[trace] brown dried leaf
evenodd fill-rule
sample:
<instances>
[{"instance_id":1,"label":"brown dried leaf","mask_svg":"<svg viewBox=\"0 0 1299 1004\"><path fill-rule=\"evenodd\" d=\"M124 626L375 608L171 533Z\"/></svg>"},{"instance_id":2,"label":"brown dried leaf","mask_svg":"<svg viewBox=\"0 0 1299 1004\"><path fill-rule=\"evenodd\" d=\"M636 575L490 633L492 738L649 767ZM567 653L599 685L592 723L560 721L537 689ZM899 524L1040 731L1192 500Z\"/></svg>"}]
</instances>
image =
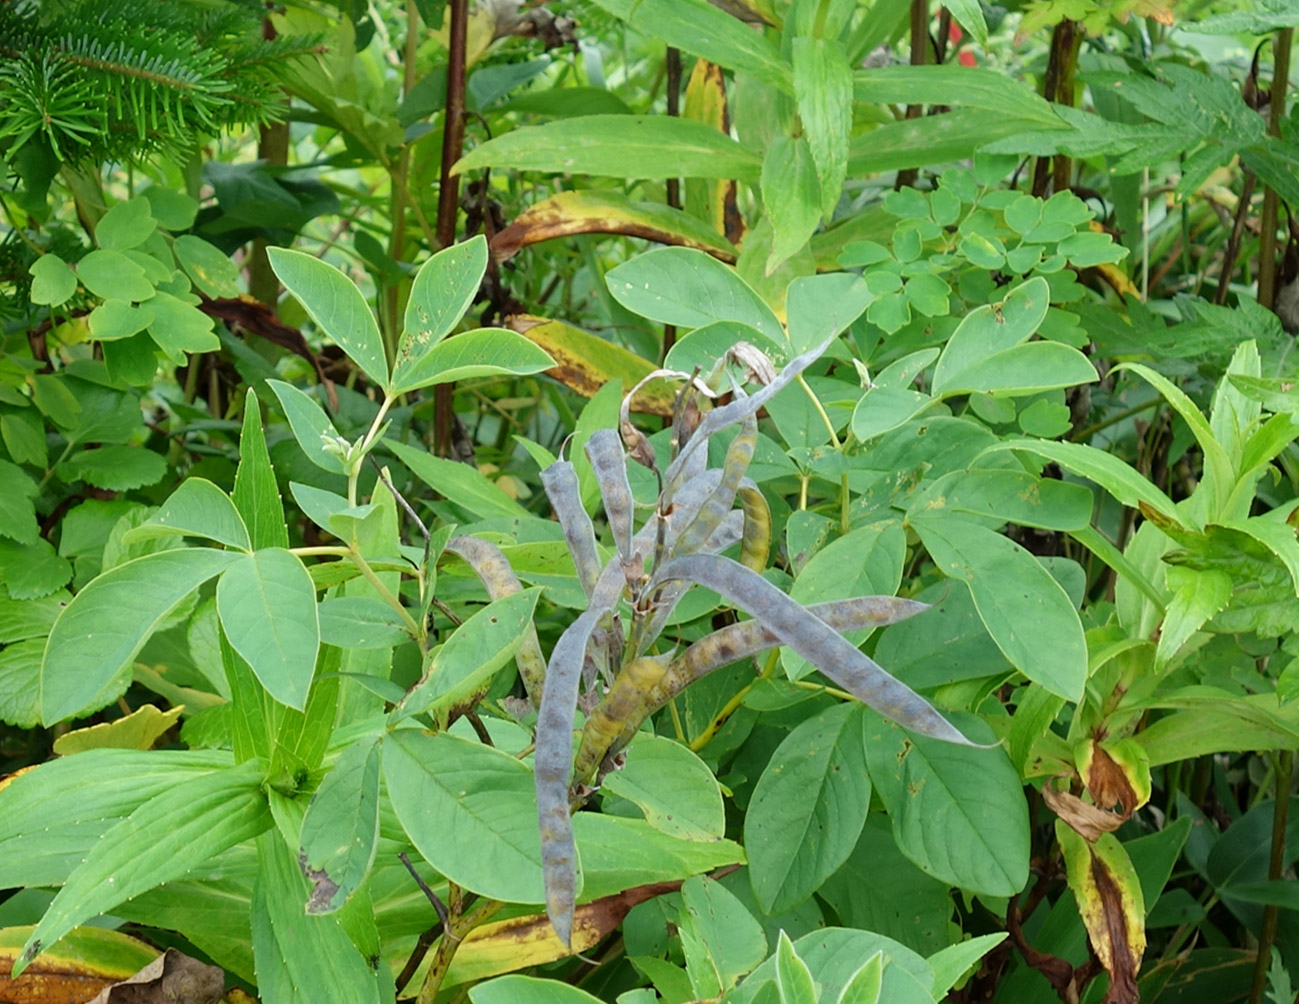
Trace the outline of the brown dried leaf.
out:
<instances>
[{"instance_id":1,"label":"brown dried leaf","mask_svg":"<svg viewBox=\"0 0 1299 1004\"><path fill-rule=\"evenodd\" d=\"M1087 742L1079 764L1080 772L1087 790L1096 806L1108 810L1117 804L1120 808L1122 821L1128 819L1141 803L1137 793L1123 768L1116 762L1109 752L1092 739Z\"/></svg>"},{"instance_id":2,"label":"brown dried leaf","mask_svg":"<svg viewBox=\"0 0 1299 1004\"><path fill-rule=\"evenodd\" d=\"M1042 794L1047 804L1058 817L1089 842L1095 842L1102 836L1115 830L1125 821L1126 817L1087 803L1067 791L1057 791L1051 782L1043 785Z\"/></svg>"},{"instance_id":3,"label":"brown dried leaf","mask_svg":"<svg viewBox=\"0 0 1299 1004\"><path fill-rule=\"evenodd\" d=\"M104 989L88 1004L218 1004L225 990L225 973L220 967L205 964L172 948L168 948L164 954L129 978Z\"/></svg>"}]
</instances>

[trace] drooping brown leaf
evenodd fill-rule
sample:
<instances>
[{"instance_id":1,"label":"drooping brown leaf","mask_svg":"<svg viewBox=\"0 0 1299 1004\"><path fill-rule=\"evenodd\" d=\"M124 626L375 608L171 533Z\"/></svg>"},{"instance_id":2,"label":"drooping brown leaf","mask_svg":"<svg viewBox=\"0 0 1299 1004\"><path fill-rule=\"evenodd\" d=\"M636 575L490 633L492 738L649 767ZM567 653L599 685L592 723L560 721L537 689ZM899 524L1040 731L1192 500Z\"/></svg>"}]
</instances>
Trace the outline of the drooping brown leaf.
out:
<instances>
[{"instance_id":1,"label":"drooping brown leaf","mask_svg":"<svg viewBox=\"0 0 1299 1004\"><path fill-rule=\"evenodd\" d=\"M1066 824L1088 841L1095 842L1103 835L1112 832L1122 825L1126 817L1088 803L1070 792L1057 790L1051 781L1042 787L1042 795L1049 808Z\"/></svg>"},{"instance_id":2,"label":"drooping brown leaf","mask_svg":"<svg viewBox=\"0 0 1299 1004\"><path fill-rule=\"evenodd\" d=\"M168 948L166 952L132 976L101 991L89 1004L191 1004L218 1004L225 990L225 974L221 968L203 963L173 948Z\"/></svg>"},{"instance_id":3,"label":"drooping brown leaf","mask_svg":"<svg viewBox=\"0 0 1299 1004\"><path fill-rule=\"evenodd\" d=\"M588 190L563 192L529 208L495 236L491 243L492 257L497 262L504 262L529 245L548 240L588 233L613 234L643 238L662 244L696 248L732 265L737 259L736 249L729 241L689 214L658 203L634 201L619 193Z\"/></svg>"},{"instance_id":4,"label":"drooping brown leaf","mask_svg":"<svg viewBox=\"0 0 1299 1004\"><path fill-rule=\"evenodd\" d=\"M1061 819L1056 824L1057 838L1064 853L1069 887L1074 895L1092 947L1111 979L1103 1004L1138 1004L1137 978L1146 944L1144 924L1145 911L1143 894L1135 871L1124 847L1112 834L1105 834L1093 843L1084 839Z\"/></svg>"},{"instance_id":5,"label":"drooping brown leaf","mask_svg":"<svg viewBox=\"0 0 1299 1004\"><path fill-rule=\"evenodd\" d=\"M592 397L609 379L620 379L624 388L635 386L654 370L652 364L623 348L597 336L560 322L528 315L516 315L507 319L506 325L548 352L557 364L545 373L585 397ZM630 411L670 418L676 391L666 380L651 380L631 398Z\"/></svg>"},{"instance_id":6,"label":"drooping brown leaf","mask_svg":"<svg viewBox=\"0 0 1299 1004\"><path fill-rule=\"evenodd\" d=\"M82 1004L106 988L130 976L157 956L157 949L120 933L99 928L81 927L74 930L42 954L15 980L8 975L33 927L0 928L0 1000L9 1004Z\"/></svg>"},{"instance_id":7,"label":"drooping brown leaf","mask_svg":"<svg viewBox=\"0 0 1299 1004\"><path fill-rule=\"evenodd\" d=\"M1107 750L1093 739L1087 742L1079 767L1084 783L1096 806L1106 809L1119 806L1123 819L1129 818L1138 807L1140 803L1136 790L1124 771Z\"/></svg>"}]
</instances>

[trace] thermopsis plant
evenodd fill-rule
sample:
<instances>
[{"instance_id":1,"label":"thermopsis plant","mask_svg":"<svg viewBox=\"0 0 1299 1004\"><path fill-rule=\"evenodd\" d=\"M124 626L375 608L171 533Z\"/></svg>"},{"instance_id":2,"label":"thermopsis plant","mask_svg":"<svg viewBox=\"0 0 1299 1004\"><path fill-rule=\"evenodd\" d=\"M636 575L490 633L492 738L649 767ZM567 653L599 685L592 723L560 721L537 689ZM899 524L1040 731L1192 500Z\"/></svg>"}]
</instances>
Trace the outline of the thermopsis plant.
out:
<instances>
[{"instance_id":1,"label":"thermopsis plant","mask_svg":"<svg viewBox=\"0 0 1299 1004\"><path fill-rule=\"evenodd\" d=\"M564 532L589 606L558 639L547 670L536 735L535 775L548 915L561 940L570 942L577 887L577 865L571 817L649 715L710 670L779 645L788 646L857 698L917 734L973 745L920 696L882 669L838 632L889 624L927 609L924 604L899 598L870 596L804 607L763 578L771 536L770 513L760 490L745 475L757 444L757 411L821 355L832 339L791 360L778 375L764 355L742 342L721 360L716 374L729 380L734 399L700 417L695 393L713 393L692 376L676 401L669 467L660 474L648 441L624 417L621 435L632 458L655 471L661 490L650 517L637 530L624 448L613 429L592 434L585 448L597 480L617 553L601 567L592 523L580 501L577 476L571 462L558 461L543 471L543 484ZM712 590L754 618L718 629L677 655L650 653L672 610L693 582ZM576 760L571 739L582 677L592 686L597 671L612 682L586 719ZM706 468L709 438L737 423L741 427L729 445L722 468ZM763 387L748 395L726 366L739 360ZM623 636L623 599L629 601L631 624ZM739 561L720 553L739 542ZM650 377L689 375L659 370Z\"/></svg>"}]
</instances>

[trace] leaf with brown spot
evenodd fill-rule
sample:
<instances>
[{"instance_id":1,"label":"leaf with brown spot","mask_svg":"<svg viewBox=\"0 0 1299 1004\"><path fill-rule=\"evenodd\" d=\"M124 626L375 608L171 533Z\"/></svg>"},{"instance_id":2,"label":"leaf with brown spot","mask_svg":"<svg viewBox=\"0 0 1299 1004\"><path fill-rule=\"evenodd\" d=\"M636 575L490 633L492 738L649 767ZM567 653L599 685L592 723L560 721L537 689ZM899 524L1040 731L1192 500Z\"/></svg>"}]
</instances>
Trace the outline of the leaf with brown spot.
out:
<instances>
[{"instance_id":1,"label":"leaf with brown spot","mask_svg":"<svg viewBox=\"0 0 1299 1004\"><path fill-rule=\"evenodd\" d=\"M1089 738L1079 749L1076 758L1076 766L1087 790L1096 806L1108 810L1118 805L1123 821L1128 818L1150 798L1149 758L1144 749L1132 739L1113 742L1100 742Z\"/></svg>"},{"instance_id":2,"label":"leaf with brown spot","mask_svg":"<svg viewBox=\"0 0 1299 1004\"><path fill-rule=\"evenodd\" d=\"M1056 835L1064 854L1068 883L1075 897L1093 949L1110 977L1110 985L1103 1004L1138 1004L1139 994L1136 982L1146 944L1144 924L1145 910L1144 899L1139 880L1123 845L1112 834L1104 834L1094 843L1089 843L1062 820L1056 822Z\"/></svg>"},{"instance_id":3,"label":"leaf with brown spot","mask_svg":"<svg viewBox=\"0 0 1299 1004\"><path fill-rule=\"evenodd\" d=\"M621 380L623 387L635 386L655 369L651 363L621 347L592 334L559 322L525 315L517 315L506 322L512 330L523 335L550 354L557 364L545 373L585 397L591 397L611 379ZM630 411L671 418L676 391L667 380L653 380L642 388L630 401Z\"/></svg>"},{"instance_id":4,"label":"leaf with brown spot","mask_svg":"<svg viewBox=\"0 0 1299 1004\"><path fill-rule=\"evenodd\" d=\"M725 234L731 242L737 244L744 238L745 226L737 204L737 183L733 180L686 179L684 187L686 211L710 224L719 233ZM686 87L683 111L684 116L710 125L729 135L731 125L723 69L716 64L702 59L697 62Z\"/></svg>"},{"instance_id":5,"label":"leaf with brown spot","mask_svg":"<svg viewBox=\"0 0 1299 1004\"><path fill-rule=\"evenodd\" d=\"M593 233L633 236L663 244L696 248L732 265L737 259L737 251L729 241L689 214L659 203L633 201L624 195L609 191L566 191L531 207L495 236L491 245L493 258L499 263L507 260L529 245L553 239Z\"/></svg>"},{"instance_id":6,"label":"leaf with brown spot","mask_svg":"<svg viewBox=\"0 0 1299 1004\"><path fill-rule=\"evenodd\" d=\"M155 948L115 931L88 927L76 928L32 963L19 978L9 978L11 968L34 927L0 928L0 1000L14 1004L81 1004L106 988L131 976L159 956Z\"/></svg>"}]
</instances>

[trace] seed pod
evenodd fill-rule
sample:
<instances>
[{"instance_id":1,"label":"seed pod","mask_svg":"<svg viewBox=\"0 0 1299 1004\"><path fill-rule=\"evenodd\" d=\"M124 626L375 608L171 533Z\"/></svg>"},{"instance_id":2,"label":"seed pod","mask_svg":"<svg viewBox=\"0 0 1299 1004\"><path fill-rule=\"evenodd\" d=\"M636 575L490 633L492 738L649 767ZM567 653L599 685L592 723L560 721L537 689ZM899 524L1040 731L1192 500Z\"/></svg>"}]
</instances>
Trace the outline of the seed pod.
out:
<instances>
[{"instance_id":1,"label":"seed pod","mask_svg":"<svg viewBox=\"0 0 1299 1004\"><path fill-rule=\"evenodd\" d=\"M590 598L601 568L593 525L581 502L579 485L574 466L568 461L557 461L541 472L541 482L563 531L566 543L574 562L578 579L586 596Z\"/></svg>"}]
</instances>

